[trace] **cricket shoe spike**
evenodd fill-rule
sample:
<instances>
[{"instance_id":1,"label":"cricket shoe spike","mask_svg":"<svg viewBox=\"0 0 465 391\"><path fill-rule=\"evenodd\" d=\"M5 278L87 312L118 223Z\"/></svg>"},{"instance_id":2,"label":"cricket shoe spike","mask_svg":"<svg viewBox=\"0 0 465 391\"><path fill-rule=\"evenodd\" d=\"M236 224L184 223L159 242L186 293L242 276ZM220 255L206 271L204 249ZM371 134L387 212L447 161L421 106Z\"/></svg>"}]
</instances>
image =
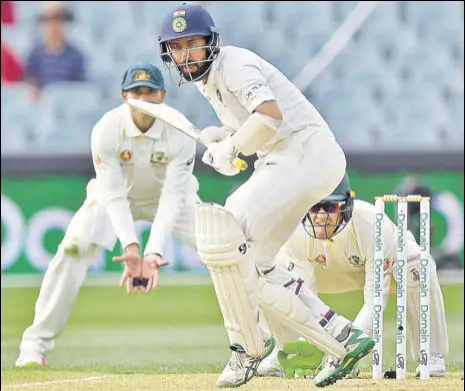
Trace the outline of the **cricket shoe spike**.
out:
<instances>
[{"instance_id":1,"label":"cricket shoe spike","mask_svg":"<svg viewBox=\"0 0 465 391\"><path fill-rule=\"evenodd\" d=\"M46 365L46 360L45 355L39 352L23 352L21 351L19 356L15 363L16 368L37 367L45 367Z\"/></svg>"},{"instance_id":2,"label":"cricket shoe spike","mask_svg":"<svg viewBox=\"0 0 465 391\"><path fill-rule=\"evenodd\" d=\"M233 344L230 348L232 351L230 358L223 371L217 380L216 385L220 388L236 388L248 382L251 378L255 376L258 367L263 360L271 354L275 347L275 339L272 337L265 342L265 352L259 356L249 356L240 344Z\"/></svg>"}]
</instances>

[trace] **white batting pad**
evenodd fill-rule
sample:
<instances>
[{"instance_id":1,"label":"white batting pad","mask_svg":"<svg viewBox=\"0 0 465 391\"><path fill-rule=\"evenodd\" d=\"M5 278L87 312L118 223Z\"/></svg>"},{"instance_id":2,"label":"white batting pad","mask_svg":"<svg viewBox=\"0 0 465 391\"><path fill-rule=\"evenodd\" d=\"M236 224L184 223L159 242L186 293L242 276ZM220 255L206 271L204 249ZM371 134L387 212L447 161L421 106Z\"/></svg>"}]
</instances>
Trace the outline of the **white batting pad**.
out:
<instances>
[{"instance_id":1,"label":"white batting pad","mask_svg":"<svg viewBox=\"0 0 465 391\"><path fill-rule=\"evenodd\" d=\"M248 248L244 234L242 230L232 214L219 205L203 203L196 207L196 232L198 253L201 260L209 270L220 307L229 339L231 344L236 343L241 345L249 355L260 355L265 352L264 337L259 327L258 318L258 275L254 266L247 255Z\"/></svg>"},{"instance_id":2,"label":"white batting pad","mask_svg":"<svg viewBox=\"0 0 465 391\"><path fill-rule=\"evenodd\" d=\"M299 334L287 327L286 323L282 321L282 317L276 317L271 313L267 312L265 307L260 305L260 314L262 318L266 321L269 328L272 334L276 341L276 347L279 349L283 349L286 342L297 340L300 336Z\"/></svg>"}]
</instances>

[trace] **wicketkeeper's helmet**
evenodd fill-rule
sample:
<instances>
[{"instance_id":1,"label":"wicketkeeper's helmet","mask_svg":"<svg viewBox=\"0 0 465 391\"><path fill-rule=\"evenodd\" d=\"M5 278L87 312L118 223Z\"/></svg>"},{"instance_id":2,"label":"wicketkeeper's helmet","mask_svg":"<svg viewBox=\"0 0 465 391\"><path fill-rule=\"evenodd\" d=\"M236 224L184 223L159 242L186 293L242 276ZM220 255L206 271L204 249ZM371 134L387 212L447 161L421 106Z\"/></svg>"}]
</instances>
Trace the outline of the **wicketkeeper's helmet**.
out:
<instances>
[{"instance_id":1,"label":"wicketkeeper's helmet","mask_svg":"<svg viewBox=\"0 0 465 391\"><path fill-rule=\"evenodd\" d=\"M345 227L352 217L352 215L354 204L355 193L351 190L348 176L345 174L342 180L333 192L322 200L317 204L311 207L305 216L302 221L304 228L309 235L313 237L316 237L314 224L311 217L311 213L323 213L327 216L326 221L323 225L326 228L334 225L329 224L328 218L330 213L338 213L339 215L336 224L334 224L336 228L331 236L333 236L341 231ZM326 239L330 238L326 230ZM324 213L319 211L324 208Z\"/></svg>"}]
</instances>

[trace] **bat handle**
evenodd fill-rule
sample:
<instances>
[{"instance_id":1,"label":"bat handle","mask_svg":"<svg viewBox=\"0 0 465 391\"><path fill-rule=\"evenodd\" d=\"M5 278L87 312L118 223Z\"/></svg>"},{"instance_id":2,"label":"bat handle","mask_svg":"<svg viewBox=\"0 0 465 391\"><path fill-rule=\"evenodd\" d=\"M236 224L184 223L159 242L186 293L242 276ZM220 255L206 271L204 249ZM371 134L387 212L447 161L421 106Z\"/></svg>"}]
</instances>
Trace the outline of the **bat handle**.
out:
<instances>
[{"instance_id":1,"label":"bat handle","mask_svg":"<svg viewBox=\"0 0 465 391\"><path fill-rule=\"evenodd\" d=\"M241 171L243 171L247 170L248 166L247 162L244 160L239 158L235 158L233 161L234 166Z\"/></svg>"}]
</instances>

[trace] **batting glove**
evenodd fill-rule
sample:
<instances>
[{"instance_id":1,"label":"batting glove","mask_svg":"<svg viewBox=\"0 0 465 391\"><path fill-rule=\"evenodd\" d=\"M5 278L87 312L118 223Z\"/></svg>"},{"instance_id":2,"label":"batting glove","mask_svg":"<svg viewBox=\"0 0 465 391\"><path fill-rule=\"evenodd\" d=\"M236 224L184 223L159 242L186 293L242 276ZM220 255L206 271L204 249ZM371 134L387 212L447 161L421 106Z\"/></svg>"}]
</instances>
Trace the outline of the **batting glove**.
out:
<instances>
[{"instance_id":1,"label":"batting glove","mask_svg":"<svg viewBox=\"0 0 465 391\"><path fill-rule=\"evenodd\" d=\"M207 149L204 153L202 157L202 161L206 164L211 166L218 172L226 176L232 176L237 175L240 171L234 164L234 159L238 157L238 152L236 148L232 145L230 137L228 137L218 142L213 142L209 144Z\"/></svg>"},{"instance_id":2,"label":"batting glove","mask_svg":"<svg viewBox=\"0 0 465 391\"><path fill-rule=\"evenodd\" d=\"M201 131L200 137L201 141L206 145L208 145L213 142L218 142L223 140L229 136L230 134L226 129L225 127L210 126L205 128Z\"/></svg>"}]
</instances>

